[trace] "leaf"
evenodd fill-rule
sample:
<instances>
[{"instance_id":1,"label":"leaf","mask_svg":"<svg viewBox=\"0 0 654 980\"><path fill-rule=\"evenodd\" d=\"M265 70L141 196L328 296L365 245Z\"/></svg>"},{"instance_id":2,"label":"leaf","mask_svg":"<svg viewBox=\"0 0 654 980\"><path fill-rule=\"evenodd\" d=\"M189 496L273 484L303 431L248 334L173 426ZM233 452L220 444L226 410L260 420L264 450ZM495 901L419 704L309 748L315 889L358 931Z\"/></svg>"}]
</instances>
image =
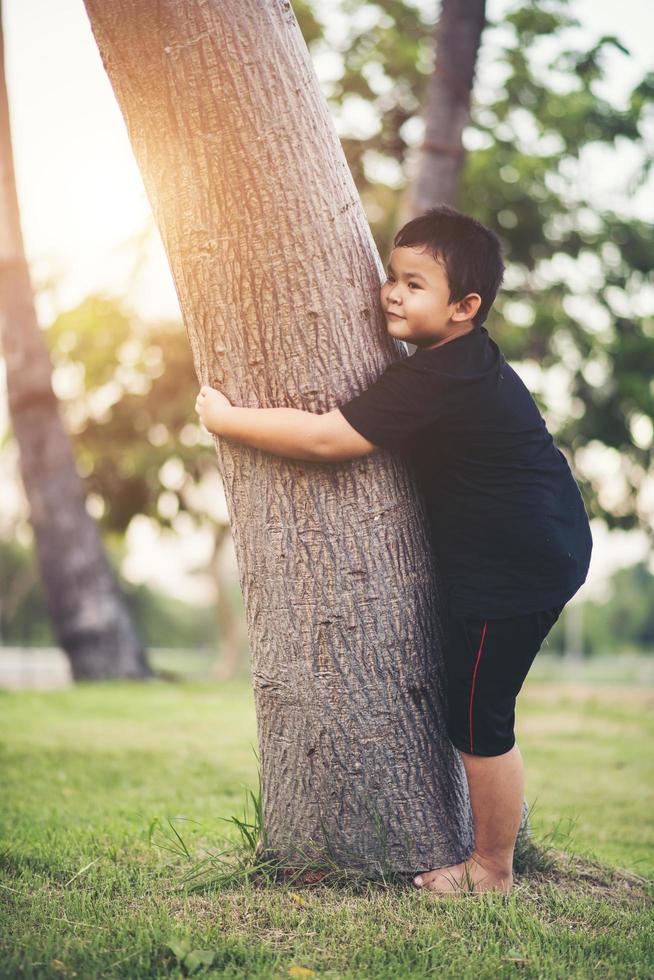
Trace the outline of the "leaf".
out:
<instances>
[{"instance_id":1,"label":"leaf","mask_svg":"<svg viewBox=\"0 0 654 980\"><path fill-rule=\"evenodd\" d=\"M302 906L306 906L308 904L304 898L298 894L294 892L288 892L289 896L297 905Z\"/></svg>"},{"instance_id":2,"label":"leaf","mask_svg":"<svg viewBox=\"0 0 654 980\"><path fill-rule=\"evenodd\" d=\"M511 962L517 964L523 964L528 962L528 958L519 950L518 950L512 948L508 950L506 955L502 957L502 961Z\"/></svg>"},{"instance_id":3,"label":"leaf","mask_svg":"<svg viewBox=\"0 0 654 980\"><path fill-rule=\"evenodd\" d=\"M288 975L295 977L308 977L316 975L315 971L309 968L294 965L288 968Z\"/></svg>"},{"instance_id":4,"label":"leaf","mask_svg":"<svg viewBox=\"0 0 654 980\"><path fill-rule=\"evenodd\" d=\"M181 963L190 951L190 945L188 939L183 938L179 939L170 939L165 943L166 948L170 949L177 960Z\"/></svg>"},{"instance_id":5,"label":"leaf","mask_svg":"<svg viewBox=\"0 0 654 980\"><path fill-rule=\"evenodd\" d=\"M184 959L183 964L188 973L192 973L204 966L208 967L212 965L215 957L215 951L210 950L194 949Z\"/></svg>"}]
</instances>

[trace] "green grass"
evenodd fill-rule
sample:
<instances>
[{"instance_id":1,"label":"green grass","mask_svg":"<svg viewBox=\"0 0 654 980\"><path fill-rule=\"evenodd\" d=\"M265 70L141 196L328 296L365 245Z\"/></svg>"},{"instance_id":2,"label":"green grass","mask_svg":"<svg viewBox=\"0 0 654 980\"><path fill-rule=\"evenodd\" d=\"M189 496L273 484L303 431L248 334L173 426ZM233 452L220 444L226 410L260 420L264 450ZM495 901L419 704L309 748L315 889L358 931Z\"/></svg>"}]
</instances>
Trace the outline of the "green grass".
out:
<instances>
[{"instance_id":1,"label":"green grass","mask_svg":"<svg viewBox=\"0 0 654 980\"><path fill-rule=\"evenodd\" d=\"M226 834L239 839L236 826L218 818L243 814L245 788L257 786L256 729L251 695L246 682L81 685L66 691L0 693L0 944L0 977L181 977L189 973L233 978L303 976L302 969L330 978L495 977L650 977L654 971L650 877L654 869L652 818L652 689L580 682L568 689L535 675L529 678L519 704L517 732L527 769L527 788L537 838L557 847L552 868L518 875L513 895L439 900L411 888L346 880L306 885L247 878L190 890L184 879L198 862L221 849Z\"/></svg>"}]
</instances>

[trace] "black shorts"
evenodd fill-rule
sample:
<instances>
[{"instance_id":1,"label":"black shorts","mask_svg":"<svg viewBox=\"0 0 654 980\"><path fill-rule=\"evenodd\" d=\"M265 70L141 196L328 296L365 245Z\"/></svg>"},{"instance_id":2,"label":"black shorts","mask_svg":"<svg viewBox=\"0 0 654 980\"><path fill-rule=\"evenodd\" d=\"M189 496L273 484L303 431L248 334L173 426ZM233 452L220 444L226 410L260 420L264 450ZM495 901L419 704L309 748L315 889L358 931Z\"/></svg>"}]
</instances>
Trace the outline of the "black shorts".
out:
<instances>
[{"instance_id":1,"label":"black shorts","mask_svg":"<svg viewBox=\"0 0 654 980\"><path fill-rule=\"evenodd\" d=\"M553 608L516 617L495 619L461 618L446 612L444 655L447 685L447 730L452 743L459 749L469 754L483 756L495 756L508 752L514 745L515 700L544 639L558 618L565 604Z\"/></svg>"}]
</instances>

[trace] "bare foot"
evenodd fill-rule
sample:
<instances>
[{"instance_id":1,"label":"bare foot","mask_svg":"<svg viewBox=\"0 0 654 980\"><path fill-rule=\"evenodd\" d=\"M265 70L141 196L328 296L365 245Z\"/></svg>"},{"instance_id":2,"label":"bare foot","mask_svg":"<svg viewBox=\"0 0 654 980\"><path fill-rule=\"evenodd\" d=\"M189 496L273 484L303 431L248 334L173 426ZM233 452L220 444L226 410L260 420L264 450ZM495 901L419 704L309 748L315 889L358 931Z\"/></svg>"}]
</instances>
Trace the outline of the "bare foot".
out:
<instances>
[{"instance_id":1,"label":"bare foot","mask_svg":"<svg viewBox=\"0 0 654 980\"><path fill-rule=\"evenodd\" d=\"M501 872L481 863L479 858L474 852L465 862L455 865L424 872L414 878L414 885L434 893L445 895L477 894L487 891L497 891L508 895L512 888L513 880L512 873Z\"/></svg>"}]
</instances>

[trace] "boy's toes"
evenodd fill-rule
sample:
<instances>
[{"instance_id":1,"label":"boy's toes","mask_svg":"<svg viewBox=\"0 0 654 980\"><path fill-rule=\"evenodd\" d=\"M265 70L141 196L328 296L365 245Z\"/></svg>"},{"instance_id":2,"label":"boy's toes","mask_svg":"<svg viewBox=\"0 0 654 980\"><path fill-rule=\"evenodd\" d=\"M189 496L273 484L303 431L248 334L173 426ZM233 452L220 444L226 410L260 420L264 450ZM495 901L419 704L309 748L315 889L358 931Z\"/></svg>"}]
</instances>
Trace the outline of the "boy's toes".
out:
<instances>
[{"instance_id":1,"label":"boy's toes","mask_svg":"<svg viewBox=\"0 0 654 980\"><path fill-rule=\"evenodd\" d=\"M414 886L418 888L427 889L431 888L435 879L448 869L442 868L423 872L415 877L413 881Z\"/></svg>"},{"instance_id":2,"label":"boy's toes","mask_svg":"<svg viewBox=\"0 0 654 980\"><path fill-rule=\"evenodd\" d=\"M426 872L421 873L413 879L413 883L416 887L431 891L446 892L450 892L454 890L458 875L463 870L463 864L439 868Z\"/></svg>"}]
</instances>

